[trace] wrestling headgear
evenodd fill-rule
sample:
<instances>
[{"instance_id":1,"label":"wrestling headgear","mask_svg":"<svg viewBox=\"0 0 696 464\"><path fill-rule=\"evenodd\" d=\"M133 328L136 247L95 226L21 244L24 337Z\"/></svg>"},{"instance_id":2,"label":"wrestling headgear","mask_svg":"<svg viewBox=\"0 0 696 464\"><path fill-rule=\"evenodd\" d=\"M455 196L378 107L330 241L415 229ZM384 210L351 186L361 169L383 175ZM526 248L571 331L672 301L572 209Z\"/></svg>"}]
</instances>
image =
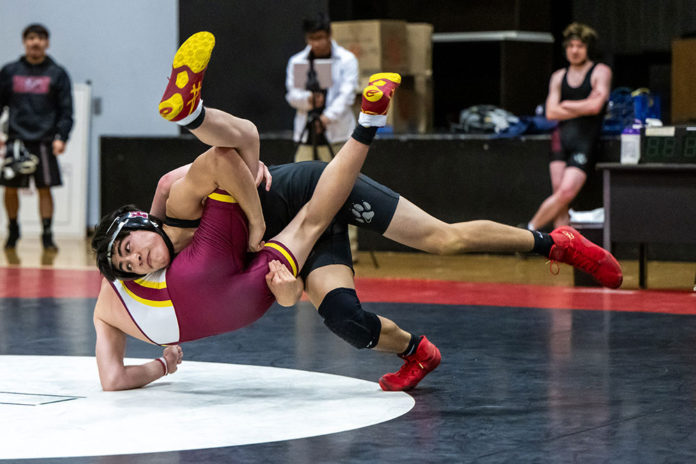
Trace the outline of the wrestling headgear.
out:
<instances>
[{"instance_id":1,"label":"wrestling headgear","mask_svg":"<svg viewBox=\"0 0 696 464\"><path fill-rule=\"evenodd\" d=\"M161 221L157 218L143 211L137 210L125 212L115 218L105 233L108 243L106 249L106 263L99 259L97 263L104 276L111 280L119 279L126 280L131 280L142 277L142 275L122 271L112 265L112 256L114 243L122 232L141 230L154 232L161 236L167 246L171 260L174 256L174 250L172 242L163 230Z\"/></svg>"},{"instance_id":2,"label":"wrestling headgear","mask_svg":"<svg viewBox=\"0 0 696 464\"><path fill-rule=\"evenodd\" d=\"M32 154L28 151L20 140L15 140L12 146L12 155L6 156L3 162L2 173L3 177L8 180L12 179L18 174L26 175L34 173L36 171L39 159L36 155Z\"/></svg>"}]
</instances>

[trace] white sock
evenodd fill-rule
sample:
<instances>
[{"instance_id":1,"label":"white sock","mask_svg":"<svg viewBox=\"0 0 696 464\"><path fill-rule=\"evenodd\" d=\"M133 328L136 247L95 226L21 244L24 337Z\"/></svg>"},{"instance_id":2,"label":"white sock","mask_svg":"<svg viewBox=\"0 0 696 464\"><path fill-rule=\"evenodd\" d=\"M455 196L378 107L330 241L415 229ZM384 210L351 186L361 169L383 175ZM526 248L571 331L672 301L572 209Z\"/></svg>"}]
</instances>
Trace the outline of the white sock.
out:
<instances>
[{"instance_id":1,"label":"white sock","mask_svg":"<svg viewBox=\"0 0 696 464\"><path fill-rule=\"evenodd\" d=\"M359 115L358 123L362 126L367 127L385 127L387 119L387 115L374 115L368 114L361 112Z\"/></svg>"},{"instance_id":2,"label":"white sock","mask_svg":"<svg viewBox=\"0 0 696 464\"><path fill-rule=\"evenodd\" d=\"M195 120L200 114L202 110L203 106L203 101L201 98L196 108L191 114L180 120L175 122L181 126L185 126L189 124Z\"/></svg>"}]
</instances>

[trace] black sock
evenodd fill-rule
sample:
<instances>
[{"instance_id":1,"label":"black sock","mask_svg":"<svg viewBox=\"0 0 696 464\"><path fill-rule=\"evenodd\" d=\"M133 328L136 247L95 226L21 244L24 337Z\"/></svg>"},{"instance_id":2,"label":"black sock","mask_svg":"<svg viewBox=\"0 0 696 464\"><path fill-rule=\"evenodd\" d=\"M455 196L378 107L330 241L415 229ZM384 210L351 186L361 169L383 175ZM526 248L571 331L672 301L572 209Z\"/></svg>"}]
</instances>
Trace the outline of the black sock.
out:
<instances>
[{"instance_id":1,"label":"black sock","mask_svg":"<svg viewBox=\"0 0 696 464\"><path fill-rule=\"evenodd\" d=\"M365 127L358 124L354 130L352 136L357 141L366 145L370 145L376 134L378 127Z\"/></svg>"},{"instance_id":2,"label":"black sock","mask_svg":"<svg viewBox=\"0 0 696 464\"><path fill-rule=\"evenodd\" d=\"M43 233L46 234L50 234L51 230L52 218L42 218Z\"/></svg>"},{"instance_id":3,"label":"black sock","mask_svg":"<svg viewBox=\"0 0 696 464\"><path fill-rule=\"evenodd\" d=\"M203 106L200 113L193 121L186 125L184 127L189 130L194 130L201 126L205 118L205 106Z\"/></svg>"},{"instance_id":4,"label":"black sock","mask_svg":"<svg viewBox=\"0 0 696 464\"><path fill-rule=\"evenodd\" d=\"M399 355L403 357L409 356L416 352L417 349L422 338L421 336L417 336L413 334L411 334L411 338L409 344L407 348L404 352Z\"/></svg>"},{"instance_id":5,"label":"black sock","mask_svg":"<svg viewBox=\"0 0 696 464\"><path fill-rule=\"evenodd\" d=\"M549 234L538 231L531 231L534 237L534 245L532 251L545 257L549 257L550 251L554 243L553 239Z\"/></svg>"},{"instance_id":6,"label":"black sock","mask_svg":"<svg viewBox=\"0 0 696 464\"><path fill-rule=\"evenodd\" d=\"M13 219L9 219L9 223L8 226L10 230L15 229L15 230L19 228L17 217Z\"/></svg>"}]
</instances>

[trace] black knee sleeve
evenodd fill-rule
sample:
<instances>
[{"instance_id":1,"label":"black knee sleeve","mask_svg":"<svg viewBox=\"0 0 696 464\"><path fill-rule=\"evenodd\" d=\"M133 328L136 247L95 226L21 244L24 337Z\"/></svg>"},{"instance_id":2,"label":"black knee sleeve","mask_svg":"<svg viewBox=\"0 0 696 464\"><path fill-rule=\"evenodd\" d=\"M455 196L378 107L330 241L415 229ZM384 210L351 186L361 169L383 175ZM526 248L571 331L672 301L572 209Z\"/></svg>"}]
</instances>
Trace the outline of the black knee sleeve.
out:
<instances>
[{"instance_id":1,"label":"black knee sleeve","mask_svg":"<svg viewBox=\"0 0 696 464\"><path fill-rule=\"evenodd\" d=\"M348 288L338 288L329 292L323 300L318 309L319 314L324 318L324 323L330 330L356 348L372 348L378 344L381 327L381 323L378 317L374 314L363 310L355 290Z\"/></svg>"}]
</instances>

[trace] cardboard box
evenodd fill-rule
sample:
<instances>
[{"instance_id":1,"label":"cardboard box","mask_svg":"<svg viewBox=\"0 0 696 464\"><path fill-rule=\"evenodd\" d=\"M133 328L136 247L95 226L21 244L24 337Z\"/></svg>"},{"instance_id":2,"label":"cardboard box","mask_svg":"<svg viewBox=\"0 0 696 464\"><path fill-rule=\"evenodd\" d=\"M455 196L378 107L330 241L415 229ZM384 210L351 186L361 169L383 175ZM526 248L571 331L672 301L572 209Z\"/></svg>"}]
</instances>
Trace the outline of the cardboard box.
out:
<instances>
[{"instance_id":1,"label":"cardboard box","mask_svg":"<svg viewBox=\"0 0 696 464\"><path fill-rule=\"evenodd\" d=\"M680 123L696 120L696 81L693 76L693 70L696 69L696 39L680 39L672 41L672 94L671 98L672 106L671 115L672 123Z\"/></svg>"},{"instance_id":2,"label":"cardboard box","mask_svg":"<svg viewBox=\"0 0 696 464\"><path fill-rule=\"evenodd\" d=\"M425 75L430 76L432 73L432 38L433 28L432 24L424 23L407 23L408 42L409 70L408 74L417 75Z\"/></svg>"},{"instance_id":3,"label":"cardboard box","mask_svg":"<svg viewBox=\"0 0 696 464\"><path fill-rule=\"evenodd\" d=\"M406 21L394 20L368 20L366 21L354 21L332 22L332 38L340 45L354 53L358 59L361 77L380 72L395 72L405 74L409 69L407 29Z\"/></svg>"},{"instance_id":4,"label":"cardboard box","mask_svg":"<svg viewBox=\"0 0 696 464\"><path fill-rule=\"evenodd\" d=\"M431 76L421 74L413 76L402 76L402 84L395 94L393 104L388 117L388 124L392 126L395 133L417 133L421 134L431 132L433 127L433 85Z\"/></svg>"},{"instance_id":5,"label":"cardboard box","mask_svg":"<svg viewBox=\"0 0 696 464\"><path fill-rule=\"evenodd\" d=\"M397 134L410 133L422 134L431 132L433 128L433 86L432 77L424 75L412 76L402 76L402 83L393 98L387 118L387 127ZM358 94L353 107L354 113L359 116L362 95Z\"/></svg>"}]
</instances>

